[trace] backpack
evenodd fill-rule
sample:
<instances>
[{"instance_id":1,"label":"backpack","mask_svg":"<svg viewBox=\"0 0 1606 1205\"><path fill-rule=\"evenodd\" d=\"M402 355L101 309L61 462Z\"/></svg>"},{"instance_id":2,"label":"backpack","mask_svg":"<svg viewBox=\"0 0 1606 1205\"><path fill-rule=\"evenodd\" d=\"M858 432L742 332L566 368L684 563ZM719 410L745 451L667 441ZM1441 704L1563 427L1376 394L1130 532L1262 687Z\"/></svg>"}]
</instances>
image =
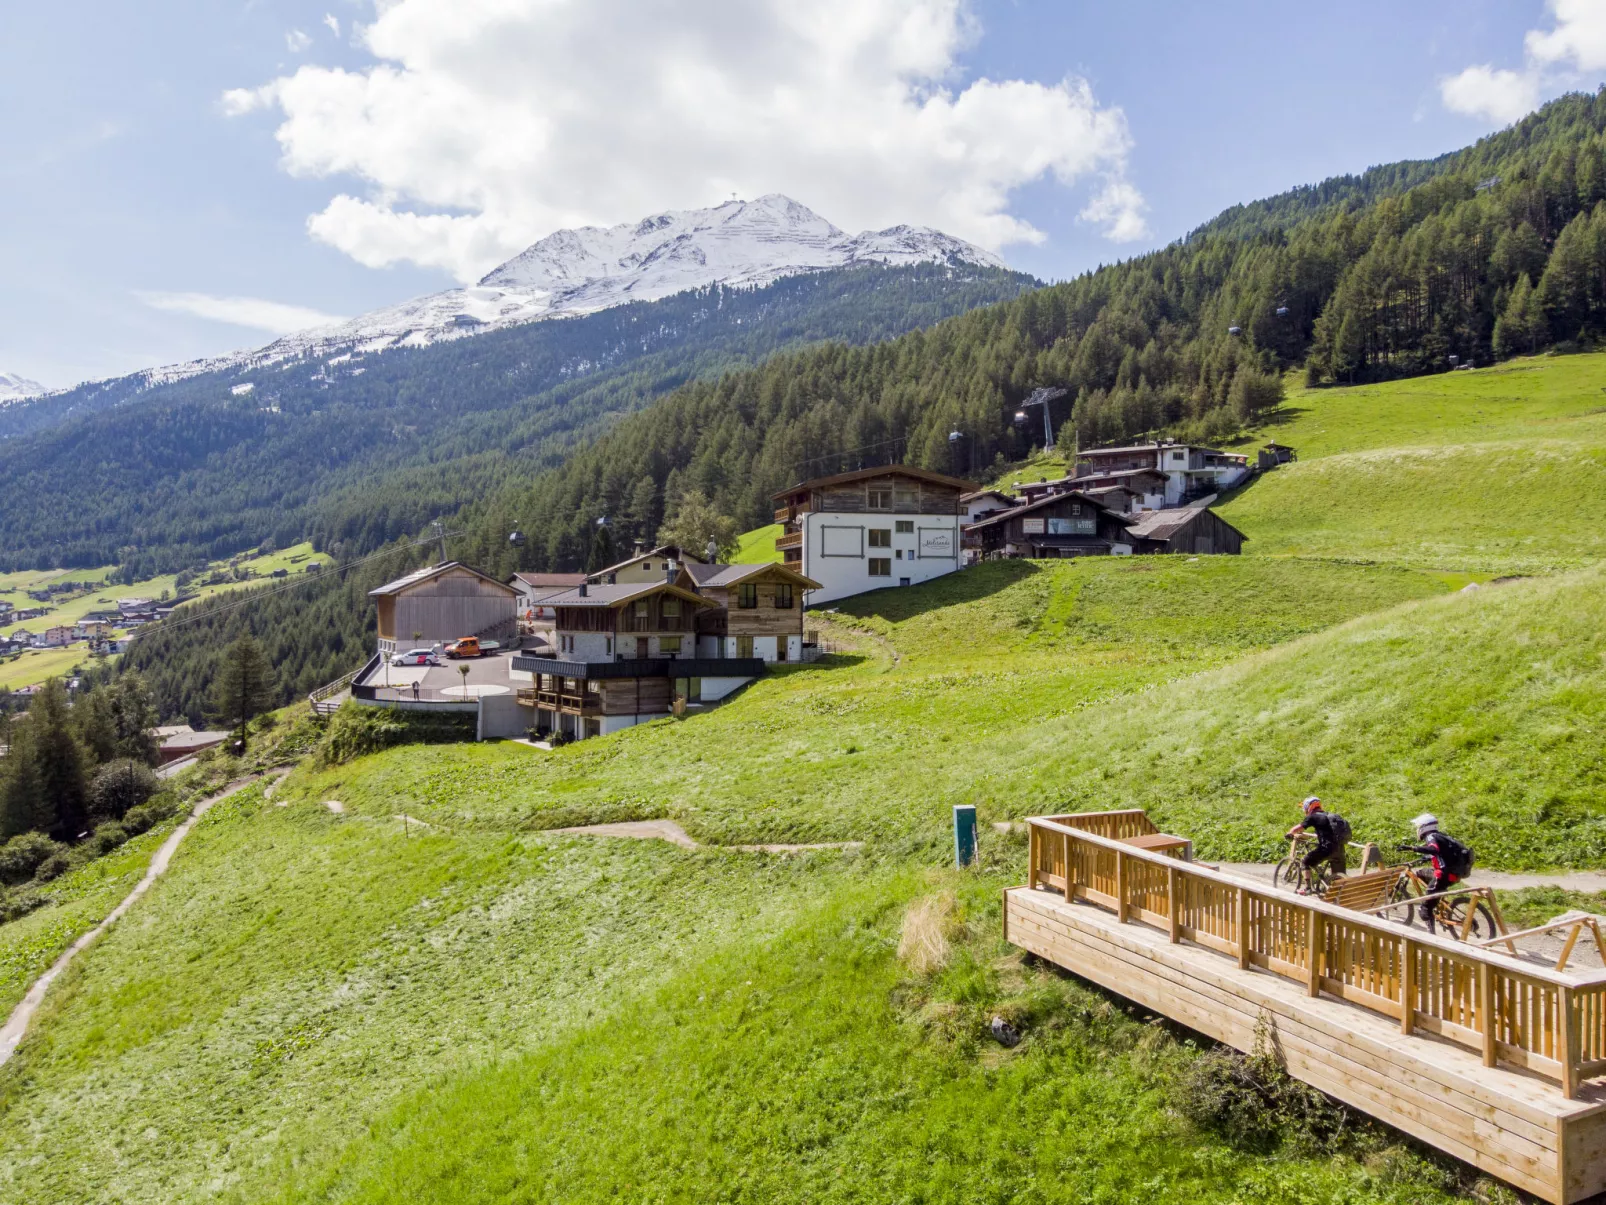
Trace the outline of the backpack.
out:
<instances>
[{"instance_id":1,"label":"backpack","mask_svg":"<svg viewBox=\"0 0 1606 1205\"><path fill-rule=\"evenodd\" d=\"M1466 877L1471 872L1475 858L1474 851L1454 838L1441 832L1436 834L1433 843L1441 863L1446 871L1458 879Z\"/></svg>"},{"instance_id":2,"label":"backpack","mask_svg":"<svg viewBox=\"0 0 1606 1205\"><path fill-rule=\"evenodd\" d=\"M1351 841L1352 830L1348 821L1340 815L1330 813L1331 825L1334 841L1341 849Z\"/></svg>"}]
</instances>

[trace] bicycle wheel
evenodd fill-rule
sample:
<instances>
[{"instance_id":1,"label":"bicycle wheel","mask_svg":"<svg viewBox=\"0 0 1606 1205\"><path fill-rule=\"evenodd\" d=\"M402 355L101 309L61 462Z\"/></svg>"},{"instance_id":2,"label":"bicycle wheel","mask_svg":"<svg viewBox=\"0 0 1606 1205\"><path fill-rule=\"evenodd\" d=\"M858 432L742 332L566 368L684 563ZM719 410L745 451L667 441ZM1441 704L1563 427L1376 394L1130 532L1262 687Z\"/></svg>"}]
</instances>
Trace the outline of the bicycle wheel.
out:
<instances>
[{"instance_id":1,"label":"bicycle wheel","mask_svg":"<svg viewBox=\"0 0 1606 1205\"><path fill-rule=\"evenodd\" d=\"M1470 929L1466 935L1469 940L1476 941L1486 940L1500 935L1488 905L1479 899L1472 907L1472 920ZM1462 927L1466 924L1468 903L1464 898L1451 901L1442 912L1442 927L1448 929L1451 937L1458 939L1462 938Z\"/></svg>"},{"instance_id":2,"label":"bicycle wheel","mask_svg":"<svg viewBox=\"0 0 1606 1205\"><path fill-rule=\"evenodd\" d=\"M1305 870L1301 859L1294 857L1287 857L1278 863L1274 871L1273 886L1285 890L1296 891L1303 885Z\"/></svg>"},{"instance_id":3,"label":"bicycle wheel","mask_svg":"<svg viewBox=\"0 0 1606 1205\"><path fill-rule=\"evenodd\" d=\"M1398 903L1413 899L1422 893L1408 874L1401 874L1390 892L1388 903ZM1393 920L1408 927L1414 927L1418 922L1418 905L1413 905L1391 909L1387 915Z\"/></svg>"}]
</instances>

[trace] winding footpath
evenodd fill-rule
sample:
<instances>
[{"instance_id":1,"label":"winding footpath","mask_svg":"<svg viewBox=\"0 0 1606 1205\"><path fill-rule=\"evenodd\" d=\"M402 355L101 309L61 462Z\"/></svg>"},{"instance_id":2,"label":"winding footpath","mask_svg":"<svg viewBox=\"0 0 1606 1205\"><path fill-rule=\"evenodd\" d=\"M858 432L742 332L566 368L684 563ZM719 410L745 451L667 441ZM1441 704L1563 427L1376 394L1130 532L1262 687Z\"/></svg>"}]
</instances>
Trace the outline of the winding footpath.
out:
<instances>
[{"instance_id":1,"label":"winding footpath","mask_svg":"<svg viewBox=\"0 0 1606 1205\"><path fill-rule=\"evenodd\" d=\"M862 841L791 844L704 845L696 841L676 822L669 820L647 820L569 827L543 831L570 835L663 840L688 850L707 849L721 849L752 853L791 853L830 849L857 849L862 847Z\"/></svg>"},{"instance_id":2,"label":"winding footpath","mask_svg":"<svg viewBox=\"0 0 1606 1205\"><path fill-rule=\"evenodd\" d=\"M0 1029L0 1066L12 1057L51 985L77 955L93 943L113 924L118 921L167 869L176 850L197 822L217 803L261 780L262 776L258 775L232 783L221 792L202 800L187 818L166 839L153 857L143 877L124 899L98 924L75 940L31 986ZM289 770L274 771L278 778Z\"/></svg>"}]
</instances>

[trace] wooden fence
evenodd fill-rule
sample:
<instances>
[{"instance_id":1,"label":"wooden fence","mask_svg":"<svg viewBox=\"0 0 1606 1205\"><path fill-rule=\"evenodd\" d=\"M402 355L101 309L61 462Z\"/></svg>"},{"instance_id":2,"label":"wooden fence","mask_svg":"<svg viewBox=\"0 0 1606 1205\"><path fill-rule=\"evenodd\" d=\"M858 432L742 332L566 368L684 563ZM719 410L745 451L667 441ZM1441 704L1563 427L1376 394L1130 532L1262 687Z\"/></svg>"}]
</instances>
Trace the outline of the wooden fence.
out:
<instances>
[{"instance_id":1,"label":"wooden fence","mask_svg":"<svg viewBox=\"0 0 1606 1205\"><path fill-rule=\"evenodd\" d=\"M1028 887L1054 886L1069 900L1084 900L1113 910L1119 922L1141 922L1168 932L1171 942L1190 942L1235 958L1240 968L1256 968L1305 984L1311 996L1329 994L1399 1021L1402 1034L1423 1031L1480 1051L1485 1065L1510 1064L1558 1081L1571 1098L1581 1080L1606 1073L1606 971L1584 976L1521 964L1508 957L1305 897L1237 881L1210 868L1121 844L1123 839L1158 831L1141 810L1031 818Z\"/></svg>"}]
</instances>

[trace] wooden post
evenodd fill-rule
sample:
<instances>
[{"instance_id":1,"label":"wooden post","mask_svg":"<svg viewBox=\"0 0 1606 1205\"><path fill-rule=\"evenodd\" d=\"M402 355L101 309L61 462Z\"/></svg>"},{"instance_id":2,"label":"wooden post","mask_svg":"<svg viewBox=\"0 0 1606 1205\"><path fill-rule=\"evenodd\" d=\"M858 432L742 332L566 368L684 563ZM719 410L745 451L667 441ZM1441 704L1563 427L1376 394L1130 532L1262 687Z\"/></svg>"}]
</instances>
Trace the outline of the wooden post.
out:
<instances>
[{"instance_id":1,"label":"wooden post","mask_svg":"<svg viewBox=\"0 0 1606 1205\"><path fill-rule=\"evenodd\" d=\"M1116 913L1117 923L1125 923L1127 916L1127 905L1125 883L1125 860L1123 852L1117 848L1115 852L1115 879Z\"/></svg>"},{"instance_id":2,"label":"wooden post","mask_svg":"<svg viewBox=\"0 0 1606 1205\"><path fill-rule=\"evenodd\" d=\"M1181 896L1178 870L1173 866L1167 868L1167 896L1169 927L1169 939L1172 944L1177 944L1180 940L1181 919L1180 914Z\"/></svg>"},{"instance_id":3,"label":"wooden post","mask_svg":"<svg viewBox=\"0 0 1606 1205\"><path fill-rule=\"evenodd\" d=\"M1038 865L1040 853L1040 831L1038 826L1028 821L1029 835L1029 841L1028 890L1035 890L1038 884Z\"/></svg>"},{"instance_id":4,"label":"wooden post","mask_svg":"<svg viewBox=\"0 0 1606 1205\"><path fill-rule=\"evenodd\" d=\"M1072 855L1072 837L1068 831L1062 835L1063 866L1064 874L1064 893L1067 903L1072 902L1074 893L1074 883Z\"/></svg>"},{"instance_id":5,"label":"wooden post","mask_svg":"<svg viewBox=\"0 0 1606 1205\"><path fill-rule=\"evenodd\" d=\"M1401 938L1401 1003L1402 1009L1400 1031L1404 1036L1413 1033L1416 996L1416 952L1409 938Z\"/></svg>"},{"instance_id":6,"label":"wooden post","mask_svg":"<svg viewBox=\"0 0 1606 1205\"><path fill-rule=\"evenodd\" d=\"M1561 1084L1564 1095L1570 1099L1575 1097L1578 1085L1579 1045L1579 1032L1577 1022L1574 991L1571 987L1561 986L1558 990L1558 1022L1556 1036L1556 1056L1561 1065Z\"/></svg>"},{"instance_id":7,"label":"wooden post","mask_svg":"<svg viewBox=\"0 0 1606 1205\"><path fill-rule=\"evenodd\" d=\"M1493 1067L1496 1063L1495 1051L1496 1047L1495 1006L1492 967L1488 963L1480 961L1478 965L1477 980L1479 1027L1482 1038L1482 1056L1485 1067Z\"/></svg>"},{"instance_id":8,"label":"wooden post","mask_svg":"<svg viewBox=\"0 0 1606 1205\"><path fill-rule=\"evenodd\" d=\"M1572 926L1556 961L1555 969L1559 971L1564 969L1581 932L1583 928L1583 921L1575 921Z\"/></svg>"},{"instance_id":9,"label":"wooden post","mask_svg":"<svg viewBox=\"0 0 1606 1205\"><path fill-rule=\"evenodd\" d=\"M1249 965L1250 944L1249 937L1249 905L1247 892L1241 886L1237 891L1237 913L1238 937L1237 960L1240 969L1247 969Z\"/></svg>"},{"instance_id":10,"label":"wooden post","mask_svg":"<svg viewBox=\"0 0 1606 1205\"><path fill-rule=\"evenodd\" d=\"M1309 977L1308 988L1308 995L1313 998L1320 995L1320 987L1325 930L1325 917L1314 908L1307 913L1308 923L1308 948L1307 952Z\"/></svg>"}]
</instances>

